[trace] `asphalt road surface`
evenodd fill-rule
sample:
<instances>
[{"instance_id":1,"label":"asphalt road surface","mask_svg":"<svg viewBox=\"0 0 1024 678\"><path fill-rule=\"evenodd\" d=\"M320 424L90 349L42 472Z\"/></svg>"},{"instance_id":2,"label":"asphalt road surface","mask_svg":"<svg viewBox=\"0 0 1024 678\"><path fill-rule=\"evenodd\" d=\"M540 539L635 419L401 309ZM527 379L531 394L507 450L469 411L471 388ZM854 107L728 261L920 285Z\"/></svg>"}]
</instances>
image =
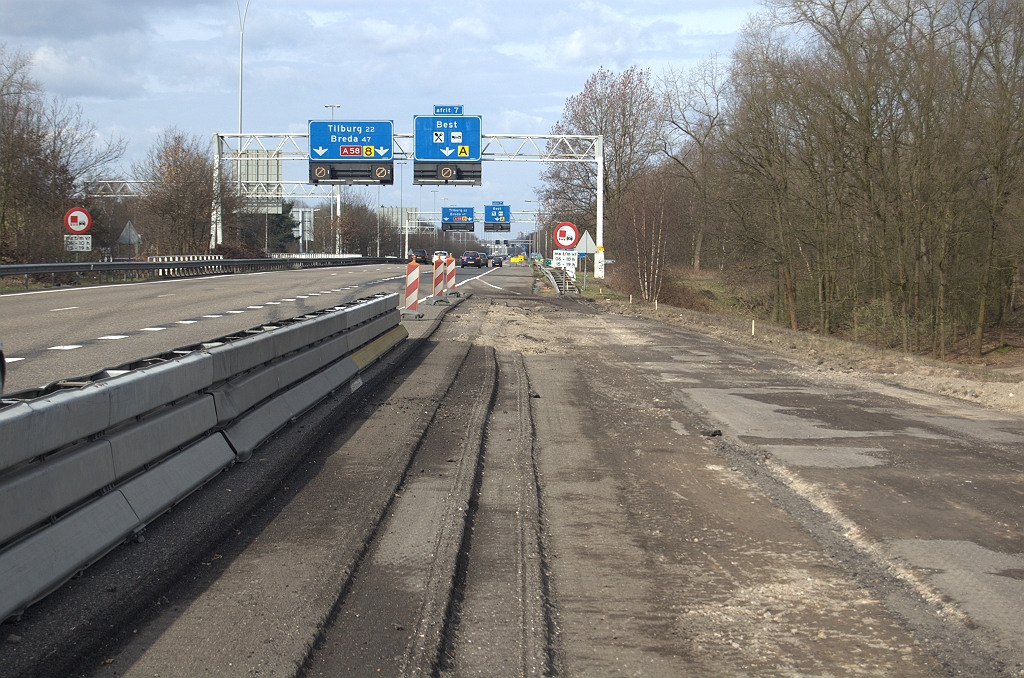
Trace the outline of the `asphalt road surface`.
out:
<instances>
[{"instance_id":1,"label":"asphalt road surface","mask_svg":"<svg viewBox=\"0 0 1024 678\"><path fill-rule=\"evenodd\" d=\"M529 268L503 268L462 283L458 305L426 307L427 319L407 323L412 338L378 366L362 390L329 400L147 528L145 543L122 546L50 597L0 627L0 674L15 676L293 676L747 675L1024 676L1024 462L1024 420L964 403L880 384L841 365L784 359L767 349L743 347L681 327L607 311L600 305L535 292Z\"/></svg>"},{"instance_id":2,"label":"asphalt road surface","mask_svg":"<svg viewBox=\"0 0 1024 678\"><path fill-rule=\"evenodd\" d=\"M39 291L10 293L0 296L0 331L8 363L6 392L39 387L57 380L87 375L125 362L219 337L267 322L289 318L379 292L398 292L404 290L404 265L368 265L196 277L88 287L69 286ZM457 269L457 282L490 270ZM429 289L431 273L422 266L422 289Z\"/></svg>"}]
</instances>

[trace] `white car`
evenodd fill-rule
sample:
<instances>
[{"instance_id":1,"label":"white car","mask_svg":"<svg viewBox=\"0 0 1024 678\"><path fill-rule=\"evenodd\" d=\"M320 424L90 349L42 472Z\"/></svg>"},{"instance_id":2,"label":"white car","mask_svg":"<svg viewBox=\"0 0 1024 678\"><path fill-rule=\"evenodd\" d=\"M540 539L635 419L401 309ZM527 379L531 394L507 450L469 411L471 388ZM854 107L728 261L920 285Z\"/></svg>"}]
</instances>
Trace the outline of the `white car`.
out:
<instances>
[{"instance_id":1,"label":"white car","mask_svg":"<svg viewBox=\"0 0 1024 678\"><path fill-rule=\"evenodd\" d=\"M449 253L446 251L441 250L433 252L433 259L435 260L439 258L443 261L449 259Z\"/></svg>"}]
</instances>

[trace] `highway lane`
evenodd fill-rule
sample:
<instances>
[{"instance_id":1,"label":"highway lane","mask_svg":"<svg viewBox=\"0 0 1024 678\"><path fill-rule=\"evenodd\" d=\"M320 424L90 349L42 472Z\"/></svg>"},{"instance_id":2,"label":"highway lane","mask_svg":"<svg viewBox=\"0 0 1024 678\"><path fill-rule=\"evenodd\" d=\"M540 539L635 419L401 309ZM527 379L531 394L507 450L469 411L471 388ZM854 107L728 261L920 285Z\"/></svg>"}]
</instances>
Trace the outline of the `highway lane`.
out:
<instances>
[{"instance_id":1,"label":"highway lane","mask_svg":"<svg viewBox=\"0 0 1024 678\"><path fill-rule=\"evenodd\" d=\"M370 265L366 266L209 276L91 287L65 287L49 290L8 294L0 297L0 329L8 362L6 392L41 386L54 380L93 373L105 367L225 335L267 322L293 317L375 293L400 291L404 269L402 265Z\"/></svg>"},{"instance_id":2,"label":"highway lane","mask_svg":"<svg viewBox=\"0 0 1024 678\"><path fill-rule=\"evenodd\" d=\"M360 266L211 276L86 287L66 287L0 296L0 328L8 363L6 392L42 386L57 380L89 374L131 360L219 337L267 322L289 318L379 292L403 292L404 267L399 265ZM456 283L460 287L476 279L475 289L503 290L511 280L510 268L456 268ZM421 266L421 298L430 293L432 268Z\"/></svg>"}]
</instances>

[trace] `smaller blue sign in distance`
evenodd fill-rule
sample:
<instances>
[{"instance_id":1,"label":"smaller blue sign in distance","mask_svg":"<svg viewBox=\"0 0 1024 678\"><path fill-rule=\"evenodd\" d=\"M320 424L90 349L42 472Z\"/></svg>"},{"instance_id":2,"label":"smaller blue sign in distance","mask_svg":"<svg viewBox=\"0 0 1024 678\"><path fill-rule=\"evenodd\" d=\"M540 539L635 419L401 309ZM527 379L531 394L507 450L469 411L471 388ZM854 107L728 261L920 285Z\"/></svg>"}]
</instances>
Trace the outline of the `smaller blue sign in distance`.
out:
<instances>
[{"instance_id":1,"label":"smaller blue sign in distance","mask_svg":"<svg viewBox=\"0 0 1024 678\"><path fill-rule=\"evenodd\" d=\"M309 161L391 161L393 157L393 121L319 121L309 120Z\"/></svg>"},{"instance_id":2,"label":"smaller blue sign in distance","mask_svg":"<svg viewBox=\"0 0 1024 678\"><path fill-rule=\"evenodd\" d=\"M442 223L470 223L474 222L474 207L442 207Z\"/></svg>"},{"instance_id":3,"label":"smaller blue sign in distance","mask_svg":"<svg viewBox=\"0 0 1024 678\"><path fill-rule=\"evenodd\" d=\"M463 105L434 105L434 116L443 115L463 115Z\"/></svg>"},{"instance_id":4,"label":"smaller blue sign in distance","mask_svg":"<svg viewBox=\"0 0 1024 678\"><path fill-rule=\"evenodd\" d=\"M485 223L510 223L510 206L499 204L492 204L485 206Z\"/></svg>"},{"instance_id":5,"label":"smaller blue sign in distance","mask_svg":"<svg viewBox=\"0 0 1024 678\"><path fill-rule=\"evenodd\" d=\"M415 160L422 161L478 162L481 157L481 116L414 116L415 140Z\"/></svg>"}]
</instances>

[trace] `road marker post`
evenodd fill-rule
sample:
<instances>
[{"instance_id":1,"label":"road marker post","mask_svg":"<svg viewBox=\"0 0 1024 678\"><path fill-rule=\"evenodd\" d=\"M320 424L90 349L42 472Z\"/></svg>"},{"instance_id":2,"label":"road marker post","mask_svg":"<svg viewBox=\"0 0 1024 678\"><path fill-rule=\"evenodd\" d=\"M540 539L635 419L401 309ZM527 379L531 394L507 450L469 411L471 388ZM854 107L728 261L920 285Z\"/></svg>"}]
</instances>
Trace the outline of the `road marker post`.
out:
<instances>
[{"instance_id":1,"label":"road marker post","mask_svg":"<svg viewBox=\"0 0 1024 678\"><path fill-rule=\"evenodd\" d=\"M436 257L433 261L432 295L424 299L424 303L429 305L444 304L450 303L445 297L444 293L445 267L446 263L444 259Z\"/></svg>"},{"instance_id":2,"label":"road marker post","mask_svg":"<svg viewBox=\"0 0 1024 678\"><path fill-rule=\"evenodd\" d=\"M449 256L445 263L445 280L444 284L445 288L444 292L445 296L455 296L459 298L460 294L456 289L456 285L455 281L456 275L455 258Z\"/></svg>"},{"instance_id":3,"label":"road marker post","mask_svg":"<svg viewBox=\"0 0 1024 678\"><path fill-rule=\"evenodd\" d=\"M414 261L407 264L406 277L406 286L405 307L402 311L402 319L418 319L423 318L423 313L418 312L418 294L420 278L420 266Z\"/></svg>"}]
</instances>

